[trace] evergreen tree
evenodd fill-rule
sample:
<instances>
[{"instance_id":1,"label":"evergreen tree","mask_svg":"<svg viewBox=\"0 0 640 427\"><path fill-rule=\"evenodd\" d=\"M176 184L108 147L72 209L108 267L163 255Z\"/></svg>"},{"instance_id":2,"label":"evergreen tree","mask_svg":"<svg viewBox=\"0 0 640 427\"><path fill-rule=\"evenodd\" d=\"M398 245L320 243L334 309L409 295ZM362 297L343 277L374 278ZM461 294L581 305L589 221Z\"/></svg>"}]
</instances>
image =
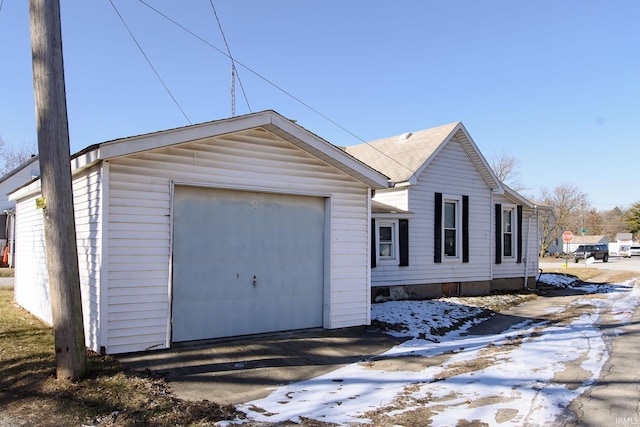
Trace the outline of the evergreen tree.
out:
<instances>
[{"instance_id":1,"label":"evergreen tree","mask_svg":"<svg viewBox=\"0 0 640 427\"><path fill-rule=\"evenodd\" d=\"M640 231L640 202L636 202L628 211L625 217L625 221L629 227L631 233L635 235Z\"/></svg>"}]
</instances>

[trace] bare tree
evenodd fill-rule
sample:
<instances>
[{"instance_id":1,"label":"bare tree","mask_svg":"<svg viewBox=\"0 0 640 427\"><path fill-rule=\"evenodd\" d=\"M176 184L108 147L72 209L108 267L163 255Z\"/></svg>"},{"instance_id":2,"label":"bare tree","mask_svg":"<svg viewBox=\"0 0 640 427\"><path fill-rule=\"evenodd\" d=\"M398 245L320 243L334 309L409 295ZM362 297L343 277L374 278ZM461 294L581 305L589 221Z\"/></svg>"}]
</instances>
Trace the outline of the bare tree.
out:
<instances>
[{"instance_id":1,"label":"bare tree","mask_svg":"<svg viewBox=\"0 0 640 427\"><path fill-rule=\"evenodd\" d=\"M490 162L490 165L493 171L499 180L507 185L516 191L522 191L524 188L519 181L520 173L518 169L520 162L517 158L512 155L503 152L493 157Z\"/></svg>"},{"instance_id":2,"label":"bare tree","mask_svg":"<svg viewBox=\"0 0 640 427\"><path fill-rule=\"evenodd\" d=\"M563 231L567 230L572 231L575 235L584 225L585 215L592 213L591 204L586 193L581 192L575 185L565 183L557 186L552 190L542 189L540 199L541 204L551 207L551 211L540 210L540 223L541 251L540 255L544 254L555 239L559 237Z\"/></svg>"},{"instance_id":3,"label":"bare tree","mask_svg":"<svg viewBox=\"0 0 640 427\"><path fill-rule=\"evenodd\" d=\"M603 224L602 233L608 237L610 241L615 241L617 237L618 233L627 233L631 231L625 220L626 211L621 209L620 207L616 207L611 210L601 212L600 215Z\"/></svg>"},{"instance_id":4,"label":"bare tree","mask_svg":"<svg viewBox=\"0 0 640 427\"><path fill-rule=\"evenodd\" d=\"M0 176L3 176L24 163L37 153L37 148L35 144L30 144L24 143L18 147L10 145L0 136Z\"/></svg>"}]
</instances>

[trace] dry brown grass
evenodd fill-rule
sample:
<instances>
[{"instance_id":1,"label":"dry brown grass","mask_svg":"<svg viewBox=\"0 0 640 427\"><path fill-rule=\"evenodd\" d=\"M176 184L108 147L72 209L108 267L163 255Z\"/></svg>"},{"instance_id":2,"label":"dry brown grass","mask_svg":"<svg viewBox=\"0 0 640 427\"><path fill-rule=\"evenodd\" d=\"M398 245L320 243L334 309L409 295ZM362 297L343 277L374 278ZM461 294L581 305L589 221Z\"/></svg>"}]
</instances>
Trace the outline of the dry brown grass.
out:
<instances>
[{"instance_id":1,"label":"dry brown grass","mask_svg":"<svg viewBox=\"0 0 640 427\"><path fill-rule=\"evenodd\" d=\"M0 287L0 425L35 425L44 426L77 425L126 426L136 424L164 426L169 425L209 425L220 420L233 420L238 414L233 406L222 406L212 402L187 402L174 397L165 379L149 371L141 373L127 370L114 359L88 352L89 375L84 380L75 382L56 380L52 329L13 302L13 287Z\"/></svg>"}]
</instances>

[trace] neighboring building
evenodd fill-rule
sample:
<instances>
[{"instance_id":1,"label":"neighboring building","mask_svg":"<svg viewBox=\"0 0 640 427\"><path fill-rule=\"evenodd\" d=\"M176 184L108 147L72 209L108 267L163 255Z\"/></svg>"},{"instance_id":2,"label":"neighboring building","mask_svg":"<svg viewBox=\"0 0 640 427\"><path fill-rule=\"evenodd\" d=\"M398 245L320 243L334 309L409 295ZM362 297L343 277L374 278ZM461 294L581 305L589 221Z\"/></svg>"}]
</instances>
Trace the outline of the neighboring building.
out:
<instances>
[{"instance_id":1,"label":"neighboring building","mask_svg":"<svg viewBox=\"0 0 640 427\"><path fill-rule=\"evenodd\" d=\"M388 176L395 183L395 187L376 191L373 201L381 204L372 213L372 295L374 299L394 299L486 294L495 290L511 290L535 287L535 278L538 271L538 251L539 243L537 209L535 205L499 181L462 124L455 123L435 128L406 134L345 148L348 153Z\"/></svg>"},{"instance_id":2,"label":"neighboring building","mask_svg":"<svg viewBox=\"0 0 640 427\"><path fill-rule=\"evenodd\" d=\"M0 178L0 257L4 262L5 247L6 249L6 263L1 263L12 267L14 262L14 239L13 237L15 229L15 201L8 200L8 193L40 176L39 165L39 159L37 155L32 157L17 167Z\"/></svg>"},{"instance_id":3,"label":"neighboring building","mask_svg":"<svg viewBox=\"0 0 640 427\"><path fill-rule=\"evenodd\" d=\"M337 328L370 324L370 277L369 254L371 192L387 189L388 178L274 111L264 112L101 143L84 150L72 157L73 191L86 342L92 350L109 354L166 348L177 342L314 327ZM34 202L40 195L40 179L11 193L10 199L16 202L17 228L16 302L46 321L51 322L42 214Z\"/></svg>"},{"instance_id":4,"label":"neighboring building","mask_svg":"<svg viewBox=\"0 0 640 427\"><path fill-rule=\"evenodd\" d=\"M621 245L630 245L634 243L633 238L633 234L631 233L617 233L616 238L616 242L620 244Z\"/></svg>"},{"instance_id":5,"label":"neighboring building","mask_svg":"<svg viewBox=\"0 0 640 427\"><path fill-rule=\"evenodd\" d=\"M568 249L569 247L567 243L563 241L562 237L558 236L553 239L551 244L547 249L546 254L553 255L560 255L564 253L568 253Z\"/></svg>"}]
</instances>

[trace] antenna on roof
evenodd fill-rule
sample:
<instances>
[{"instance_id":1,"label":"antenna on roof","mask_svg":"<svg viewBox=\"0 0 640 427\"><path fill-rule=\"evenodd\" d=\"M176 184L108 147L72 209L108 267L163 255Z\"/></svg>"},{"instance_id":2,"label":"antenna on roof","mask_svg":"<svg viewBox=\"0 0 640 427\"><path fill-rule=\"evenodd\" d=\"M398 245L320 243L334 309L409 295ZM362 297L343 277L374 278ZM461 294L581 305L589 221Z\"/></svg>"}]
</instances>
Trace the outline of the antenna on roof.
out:
<instances>
[{"instance_id":1,"label":"antenna on roof","mask_svg":"<svg viewBox=\"0 0 640 427\"><path fill-rule=\"evenodd\" d=\"M227 50L227 55L231 61L231 117L235 117L235 81L237 76L241 88L244 94L244 89L241 81L237 73L235 65L235 61L231 53L230 48L223 30L221 23L214 5L213 0L209 0L211 5L217 22L224 42ZM247 105L250 111L251 110L249 105L247 99ZM245 98L246 100L246 93Z\"/></svg>"},{"instance_id":2,"label":"antenna on roof","mask_svg":"<svg viewBox=\"0 0 640 427\"><path fill-rule=\"evenodd\" d=\"M234 63L232 61L231 68L231 117L235 117L235 80L236 72Z\"/></svg>"}]
</instances>

